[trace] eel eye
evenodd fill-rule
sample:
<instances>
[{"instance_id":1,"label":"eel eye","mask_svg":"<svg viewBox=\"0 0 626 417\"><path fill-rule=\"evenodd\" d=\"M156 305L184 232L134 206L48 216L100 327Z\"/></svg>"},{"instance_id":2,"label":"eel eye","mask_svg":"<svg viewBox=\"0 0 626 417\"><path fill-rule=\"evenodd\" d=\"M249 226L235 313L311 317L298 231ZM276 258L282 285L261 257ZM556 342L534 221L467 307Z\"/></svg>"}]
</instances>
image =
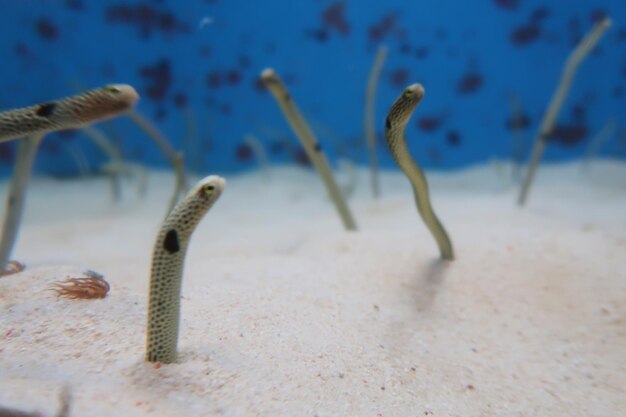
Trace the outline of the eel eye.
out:
<instances>
[{"instance_id":1,"label":"eel eye","mask_svg":"<svg viewBox=\"0 0 626 417\"><path fill-rule=\"evenodd\" d=\"M106 86L105 89L106 91L114 94L118 94L121 93L121 90L118 88L112 85L108 85L110 86Z\"/></svg>"},{"instance_id":2,"label":"eel eye","mask_svg":"<svg viewBox=\"0 0 626 417\"><path fill-rule=\"evenodd\" d=\"M203 188L204 193L208 196L210 196L214 193L215 189L215 187L216 186L208 184L210 185L205 185Z\"/></svg>"}]
</instances>

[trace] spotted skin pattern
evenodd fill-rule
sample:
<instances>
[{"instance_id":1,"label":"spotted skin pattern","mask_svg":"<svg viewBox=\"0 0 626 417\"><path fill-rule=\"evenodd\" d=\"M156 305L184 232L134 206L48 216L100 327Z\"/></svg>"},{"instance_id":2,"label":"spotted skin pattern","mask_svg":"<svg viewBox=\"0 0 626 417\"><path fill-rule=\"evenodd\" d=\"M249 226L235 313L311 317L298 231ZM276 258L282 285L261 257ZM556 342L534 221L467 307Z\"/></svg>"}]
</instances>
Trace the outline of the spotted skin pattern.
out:
<instances>
[{"instance_id":1,"label":"spotted skin pattern","mask_svg":"<svg viewBox=\"0 0 626 417\"><path fill-rule=\"evenodd\" d=\"M176 360L176 356L179 327L181 287L184 261L190 238L197 225L206 213L219 198L225 186L225 180L217 176L208 176L198 182L182 201L178 203L164 221L157 237L153 251L148 312L146 360L150 362L171 363Z\"/></svg>"},{"instance_id":2,"label":"spotted skin pattern","mask_svg":"<svg viewBox=\"0 0 626 417\"><path fill-rule=\"evenodd\" d=\"M139 96L132 86L121 84L113 84L84 92L80 94L28 107L0 112L0 143L14 139L53 131L78 128L95 122L113 117L129 110L137 103Z\"/></svg>"},{"instance_id":3,"label":"spotted skin pattern","mask_svg":"<svg viewBox=\"0 0 626 417\"><path fill-rule=\"evenodd\" d=\"M404 135L405 128L413 112L424 97L424 88L419 84L413 84L405 89L392 106L385 121L385 134L388 147L392 156L411 183L418 211L438 244L442 258L448 260L454 259L453 247L448 234L431 207L427 182L423 172L410 155Z\"/></svg>"}]
</instances>

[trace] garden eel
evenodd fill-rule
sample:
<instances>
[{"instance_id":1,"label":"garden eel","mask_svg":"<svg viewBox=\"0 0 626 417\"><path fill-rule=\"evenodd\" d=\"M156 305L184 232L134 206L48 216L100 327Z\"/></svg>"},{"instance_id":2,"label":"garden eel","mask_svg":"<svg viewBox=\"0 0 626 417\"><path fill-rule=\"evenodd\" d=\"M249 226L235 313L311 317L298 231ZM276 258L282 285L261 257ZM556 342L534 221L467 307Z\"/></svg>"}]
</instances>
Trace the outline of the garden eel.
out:
<instances>
[{"instance_id":1,"label":"garden eel","mask_svg":"<svg viewBox=\"0 0 626 417\"><path fill-rule=\"evenodd\" d=\"M148 313L146 360L150 362L171 363L175 361L176 357L180 312L180 303L182 276L185 255L192 233L204 215L219 198L225 185L225 180L217 176L208 176L198 182L194 188L176 205L163 222L153 250Z\"/></svg>"},{"instance_id":2,"label":"garden eel","mask_svg":"<svg viewBox=\"0 0 626 417\"><path fill-rule=\"evenodd\" d=\"M54 131L81 127L95 122L113 117L129 110L137 103L139 96L132 86L120 84L112 84L84 92L80 94L28 107L0 112L0 143L13 139L22 138L20 142L7 199L0 246L0 276L13 273L14 269L7 267L18 233L25 201L27 188L38 147L45 134Z\"/></svg>"},{"instance_id":3,"label":"garden eel","mask_svg":"<svg viewBox=\"0 0 626 417\"><path fill-rule=\"evenodd\" d=\"M170 142L165 136L150 120L134 110L128 112L127 116L142 130L151 138L160 149L173 167L176 176L175 183L175 189L170 199L170 203L167 210L166 215L171 211L179 200L180 196L182 195L189 189L188 184L187 175L185 171L184 160L184 156L182 152L177 152L173 147Z\"/></svg>"},{"instance_id":4,"label":"garden eel","mask_svg":"<svg viewBox=\"0 0 626 417\"><path fill-rule=\"evenodd\" d=\"M380 194L379 177L378 173L377 144L375 126L375 110L376 92L381 71L389 49L385 46L379 46L367 83L364 117L364 130L369 156L371 184L373 196L377 199Z\"/></svg>"},{"instance_id":5,"label":"garden eel","mask_svg":"<svg viewBox=\"0 0 626 417\"><path fill-rule=\"evenodd\" d=\"M255 136L251 134L247 134L244 138L244 142L252 151L256 158L258 162L259 168L265 180L270 179L270 165L268 156L264 146L262 142Z\"/></svg>"},{"instance_id":6,"label":"garden eel","mask_svg":"<svg viewBox=\"0 0 626 417\"><path fill-rule=\"evenodd\" d=\"M542 121L539 131L534 142L530 163L518 197L518 205L523 206L527 200L528 194L549 136L552 132L559 112L566 99L575 75L578 68L582 62L589 54L603 35L611 26L613 21L608 17L604 17L601 21L597 22L593 27L570 54L565 63L562 72L560 81Z\"/></svg>"},{"instance_id":7,"label":"garden eel","mask_svg":"<svg viewBox=\"0 0 626 417\"><path fill-rule=\"evenodd\" d=\"M385 123L385 134L388 147L394 159L411 183L414 193L417 208L424 222L434 237L439 247L442 259L452 260L454 256L452 245L447 233L431 207L427 182L421 169L410 156L404 135L404 131L412 113L424 96L424 88L419 84L414 84L407 87L393 104L387 116Z\"/></svg>"},{"instance_id":8,"label":"garden eel","mask_svg":"<svg viewBox=\"0 0 626 417\"><path fill-rule=\"evenodd\" d=\"M86 91L80 94L27 107L0 112L0 143L13 139L59 130L78 128L98 121L110 118L131 109L140 97L131 85L115 84Z\"/></svg>"},{"instance_id":9,"label":"garden eel","mask_svg":"<svg viewBox=\"0 0 626 417\"><path fill-rule=\"evenodd\" d=\"M283 82L275 71L270 68L266 68L261 74L261 79L264 84L278 103L286 119L303 146L306 153L311 162L320 176L339 215L346 230L357 230L357 226L344 197L333 175L327 159L319 143L315 137L312 130L296 106Z\"/></svg>"}]
</instances>

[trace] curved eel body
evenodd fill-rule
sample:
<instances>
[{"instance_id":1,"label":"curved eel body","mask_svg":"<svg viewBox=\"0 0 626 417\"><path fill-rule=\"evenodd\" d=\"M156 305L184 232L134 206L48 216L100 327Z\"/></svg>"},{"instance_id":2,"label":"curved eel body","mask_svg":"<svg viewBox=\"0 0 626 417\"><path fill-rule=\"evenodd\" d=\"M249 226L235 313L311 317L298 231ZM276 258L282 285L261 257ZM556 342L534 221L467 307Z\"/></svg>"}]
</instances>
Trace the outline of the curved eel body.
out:
<instances>
[{"instance_id":1,"label":"curved eel body","mask_svg":"<svg viewBox=\"0 0 626 417\"><path fill-rule=\"evenodd\" d=\"M150 362L173 363L176 359L176 354L179 325L182 276L185 257L190 238L197 225L205 214L219 198L225 186L225 180L217 176L209 176L201 180L197 184L174 208L163 222L153 250L149 298L147 336L146 360Z\"/></svg>"},{"instance_id":2,"label":"curved eel body","mask_svg":"<svg viewBox=\"0 0 626 417\"><path fill-rule=\"evenodd\" d=\"M114 84L86 91L80 94L27 107L0 112L0 143L13 139L59 130L78 128L100 120L107 119L129 110L135 105L139 98L138 94L132 86L123 84Z\"/></svg>"},{"instance_id":3,"label":"curved eel body","mask_svg":"<svg viewBox=\"0 0 626 417\"><path fill-rule=\"evenodd\" d=\"M413 84L405 89L401 96L393 103L385 122L385 134L388 147L394 159L409 180L412 186L418 210L424 222L434 237L439 247L443 259L450 260L454 259L453 247L446 231L431 207L427 182L421 169L410 156L404 135L405 128L413 112L424 96L424 88L419 84Z\"/></svg>"}]
</instances>

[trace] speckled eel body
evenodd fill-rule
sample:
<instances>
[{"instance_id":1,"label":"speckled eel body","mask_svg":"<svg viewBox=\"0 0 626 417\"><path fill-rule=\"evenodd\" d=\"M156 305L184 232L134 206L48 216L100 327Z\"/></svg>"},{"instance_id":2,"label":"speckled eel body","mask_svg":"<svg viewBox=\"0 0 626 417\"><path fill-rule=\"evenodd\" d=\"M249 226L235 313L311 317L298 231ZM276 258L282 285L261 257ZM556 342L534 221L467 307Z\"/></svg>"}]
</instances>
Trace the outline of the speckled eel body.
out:
<instances>
[{"instance_id":1,"label":"speckled eel body","mask_svg":"<svg viewBox=\"0 0 626 417\"><path fill-rule=\"evenodd\" d=\"M98 121L110 118L130 110L140 98L132 86L123 84L113 84L86 91L80 94L59 99L27 107L9 110L0 113L0 143L14 139L59 130L78 128Z\"/></svg>"},{"instance_id":2,"label":"speckled eel body","mask_svg":"<svg viewBox=\"0 0 626 417\"><path fill-rule=\"evenodd\" d=\"M424 97L424 88L419 84L414 84L407 87L393 104L385 121L385 134L388 147L394 159L409 180L412 186L418 211L426 225L438 244L442 258L448 260L454 259L453 247L447 232L435 214L430 203L429 191L425 175L410 155L404 135L405 128L413 112Z\"/></svg>"},{"instance_id":3,"label":"speckled eel body","mask_svg":"<svg viewBox=\"0 0 626 417\"><path fill-rule=\"evenodd\" d=\"M150 362L172 363L176 360L176 356L179 325L182 276L185 256L191 235L204 215L219 198L225 186L225 180L217 176L208 176L198 182L196 186L174 208L163 222L153 250L148 313L146 360Z\"/></svg>"}]
</instances>

